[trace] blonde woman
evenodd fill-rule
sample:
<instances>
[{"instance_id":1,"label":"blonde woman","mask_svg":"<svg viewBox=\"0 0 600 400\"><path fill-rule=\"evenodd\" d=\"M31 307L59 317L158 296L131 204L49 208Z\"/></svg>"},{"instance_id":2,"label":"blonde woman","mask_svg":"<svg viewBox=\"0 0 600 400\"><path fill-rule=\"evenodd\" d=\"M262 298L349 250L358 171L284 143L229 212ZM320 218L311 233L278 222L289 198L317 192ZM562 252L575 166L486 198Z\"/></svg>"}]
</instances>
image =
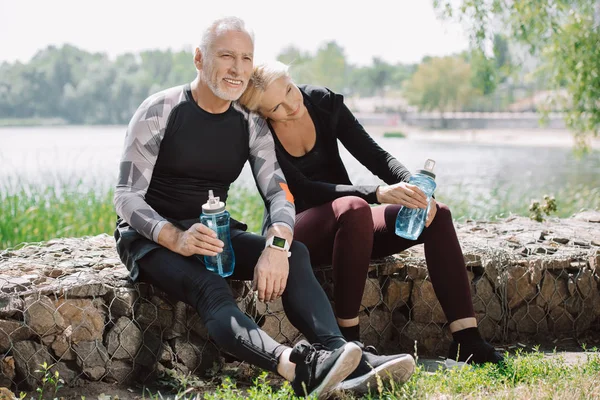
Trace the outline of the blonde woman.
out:
<instances>
[{"instance_id":1,"label":"blonde woman","mask_svg":"<svg viewBox=\"0 0 600 400\"><path fill-rule=\"evenodd\" d=\"M246 90L240 99L240 103L252 111L256 111L267 120L275 142L278 161L285 175L295 200L296 216L294 238L308 247L313 265L332 264L334 276L334 298L337 321L346 340L359 340L358 314L370 260L397 253L415 245L424 243L426 260L431 280L446 317L454 339L449 350L448 358L477 363L499 363L503 357L481 337L477 327L463 255L448 207L433 200L423 233L417 240L413 241L396 236L394 232L395 219L400 207L427 208L426 196L419 188L408 183L410 172L397 160L374 141L344 104L343 96L323 87L295 84L288 71L288 66L279 62L257 65ZM353 156L388 185L353 185L341 159L338 147L338 139Z\"/></svg>"}]
</instances>

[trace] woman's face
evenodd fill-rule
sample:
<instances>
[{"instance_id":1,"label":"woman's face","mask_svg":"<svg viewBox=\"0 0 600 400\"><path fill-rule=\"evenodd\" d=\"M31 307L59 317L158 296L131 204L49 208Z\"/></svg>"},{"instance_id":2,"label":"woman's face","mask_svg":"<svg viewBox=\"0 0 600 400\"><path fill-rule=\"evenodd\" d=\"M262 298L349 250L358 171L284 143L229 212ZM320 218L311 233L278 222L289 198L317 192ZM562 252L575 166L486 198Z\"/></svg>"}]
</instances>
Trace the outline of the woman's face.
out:
<instances>
[{"instance_id":1,"label":"woman's face","mask_svg":"<svg viewBox=\"0 0 600 400\"><path fill-rule=\"evenodd\" d=\"M299 89L292 81L290 77L285 76L276 80L268 86L262 97L259 109L260 114L264 117L276 122L282 122L296 120L302 117L306 111L303 101L303 97Z\"/></svg>"}]
</instances>

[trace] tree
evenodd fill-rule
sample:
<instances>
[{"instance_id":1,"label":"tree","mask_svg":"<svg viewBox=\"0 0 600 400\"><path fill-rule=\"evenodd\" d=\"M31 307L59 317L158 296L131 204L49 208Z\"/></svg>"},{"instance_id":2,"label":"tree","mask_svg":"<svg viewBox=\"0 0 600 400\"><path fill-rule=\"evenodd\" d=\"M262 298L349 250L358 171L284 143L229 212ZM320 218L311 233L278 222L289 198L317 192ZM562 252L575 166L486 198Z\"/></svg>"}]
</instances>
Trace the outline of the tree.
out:
<instances>
[{"instance_id":1,"label":"tree","mask_svg":"<svg viewBox=\"0 0 600 400\"><path fill-rule=\"evenodd\" d=\"M600 128L600 58L598 51L600 40L600 2L596 0L554 0L542 1L520 0L463 0L458 2L450 0L433 0L434 5L445 18L457 17L467 24L470 33L472 46L483 51L497 33L502 33L511 37L524 44L531 53L541 58L540 70L547 78L547 84L556 94L552 100L565 110L565 123L575 134L579 146L585 148L587 139L593 136L598 136Z\"/></svg>"},{"instance_id":2,"label":"tree","mask_svg":"<svg viewBox=\"0 0 600 400\"><path fill-rule=\"evenodd\" d=\"M311 68L312 61L313 59L309 53L302 51L294 46L288 46L281 51L277 56L277 60L282 62L290 66L290 71L295 82L300 83L313 83L314 79L313 72Z\"/></svg>"},{"instance_id":3,"label":"tree","mask_svg":"<svg viewBox=\"0 0 600 400\"><path fill-rule=\"evenodd\" d=\"M433 110L441 112L460 110L463 106L475 92L471 84L471 69L468 63L460 57L432 57L418 66L417 70L407 82L405 86L405 95L410 103L417 106L421 110Z\"/></svg>"},{"instance_id":4,"label":"tree","mask_svg":"<svg viewBox=\"0 0 600 400\"><path fill-rule=\"evenodd\" d=\"M320 47L311 63L311 68L314 72L314 81L310 83L327 86L331 89L338 92L344 92L347 87L349 69L345 57L344 49L334 41L326 43Z\"/></svg>"}]
</instances>

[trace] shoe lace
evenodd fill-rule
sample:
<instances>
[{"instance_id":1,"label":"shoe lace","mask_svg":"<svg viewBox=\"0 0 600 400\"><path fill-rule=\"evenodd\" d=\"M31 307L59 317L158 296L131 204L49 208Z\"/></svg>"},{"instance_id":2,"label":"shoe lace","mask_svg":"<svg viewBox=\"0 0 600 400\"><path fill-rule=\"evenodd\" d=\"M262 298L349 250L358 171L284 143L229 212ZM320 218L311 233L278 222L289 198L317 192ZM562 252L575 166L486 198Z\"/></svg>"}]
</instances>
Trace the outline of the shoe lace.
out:
<instances>
[{"instance_id":1,"label":"shoe lace","mask_svg":"<svg viewBox=\"0 0 600 400\"><path fill-rule=\"evenodd\" d=\"M377 349L373 346L371 345L365 346L362 342L354 341L354 343L358 345L361 349L364 352L368 352L374 355L379 355L379 353Z\"/></svg>"},{"instance_id":2,"label":"shoe lace","mask_svg":"<svg viewBox=\"0 0 600 400\"><path fill-rule=\"evenodd\" d=\"M332 351L328 350L326 347L319 343L314 343L313 346L314 351L307 357L307 361L312 361L316 356L316 362L319 364L329 357L332 352Z\"/></svg>"}]
</instances>

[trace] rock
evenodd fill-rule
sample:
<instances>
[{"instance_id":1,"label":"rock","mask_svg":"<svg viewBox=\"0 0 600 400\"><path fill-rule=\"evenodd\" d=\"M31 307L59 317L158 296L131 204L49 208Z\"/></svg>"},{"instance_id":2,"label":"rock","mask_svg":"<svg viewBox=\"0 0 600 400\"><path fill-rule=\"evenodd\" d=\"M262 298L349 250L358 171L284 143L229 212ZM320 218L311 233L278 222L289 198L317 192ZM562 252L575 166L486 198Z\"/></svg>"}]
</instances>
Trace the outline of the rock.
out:
<instances>
[{"instance_id":1,"label":"rock","mask_svg":"<svg viewBox=\"0 0 600 400\"><path fill-rule=\"evenodd\" d=\"M25 322L35 333L42 337L59 334L67 327L62 316L56 309L52 301L47 296L30 296L25 299L25 313L24 311Z\"/></svg>"},{"instance_id":2,"label":"rock","mask_svg":"<svg viewBox=\"0 0 600 400\"><path fill-rule=\"evenodd\" d=\"M6 320L0 320L0 352L4 353L8 350L17 342L31 338L34 334L30 328L26 325L21 322Z\"/></svg>"},{"instance_id":3,"label":"rock","mask_svg":"<svg viewBox=\"0 0 600 400\"><path fill-rule=\"evenodd\" d=\"M509 322L509 329L518 333L535 334L544 333L548 331L548 325L545 317L545 313L541 307L533 305L525 305L515 310Z\"/></svg>"},{"instance_id":4,"label":"rock","mask_svg":"<svg viewBox=\"0 0 600 400\"><path fill-rule=\"evenodd\" d=\"M8 387L12 387L14 383L16 374L14 356L4 356L0 361L0 386ZM0 399L2 398L0 395Z\"/></svg>"},{"instance_id":5,"label":"rock","mask_svg":"<svg viewBox=\"0 0 600 400\"><path fill-rule=\"evenodd\" d=\"M298 330L291 324L283 312L273 314L264 315L258 323L262 330L264 331L275 340L283 344L294 345L299 335Z\"/></svg>"},{"instance_id":6,"label":"rock","mask_svg":"<svg viewBox=\"0 0 600 400\"><path fill-rule=\"evenodd\" d=\"M600 212L598 211L585 211L577 214L572 217L573 219L578 220L595 223L600 223Z\"/></svg>"},{"instance_id":7,"label":"rock","mask_svg":"<svg viewBox=\"0 0 600 400\"><path fill-rule=\"evenodd\" d=\"M24 304L23 300L19 297L13 296L6 297L0 298L0 318L10 318L17 317L17 320L21 316L24 308Z\"/></svg>"},{"instance_id":8,"label":"rock","mask_svg":"<svg viewBox=\"0 0 600 400\"><path fill-rule=\"evenodd\" d=\"M102 307L103 303L95 305L91 299L60 299L55 302L55 306L58 312L62 315L65 325L70 328L69 340L73 343L84 341L102 340L105 324L105 316L103 312L99 310L98 306Z\"/></svg>"},{"instance_id":9,"label":"rock","mask_svg":"<svg viewBox=\"0 0 600 400\"><path fill-rule=\"evenodd\" d=\"M256 315L260 316L269 313L276 313L284 311L281 297L272 302L267 303L256 300L255 305L255 309Z\"/></svg>"},{"instance_id":10,"label":"rock","mask_svg":"<svg viewBox=\"0 0 600 400\"><path fill-rule=\"evenodd\" d=\"M45 363L50 366L53 362L52 358L46 347L32 341L27 340L14 343L12 352L15 362L17 375L24 380L25 386L30 389L37 387L40 383L43 376L43 372L35 372L40 370L40 366Z\"/></svg>"},{"instance_id":11,"label":"rock","mask_svg":"<svg viewBox=\"0 0 600 400\"><path fill-rule=\"evenodd\" d=\"M593 291L599 292L593 277L592 271L586 268L587 269L581 269L578 274L575 278L576 285L579 292L582 298L585 299L592 296Z\"/></svg>"},{"instance_id":12,"label":"rock","mask_svg":"<svg viewBox=\"0 0 600 400\"><path fill-rule=\"evenodd\" d=\"M536 297L536 304L545 309L552 309L565 302L569 295L567 286L567 282L565 278L559 278L555 276L549 271L545 271L539 294Z\"/></svg>"},{"instance_id":13,"label":"rock","mask_svg":"<svg viewBox=\"0 0 600 400\"><path fill-rule=\"evenodd\" d=\"M395 308L407 306L409 301L412 288L412 282L408 281L402 281L392 278L388 280L388 281L384 289L384 303L389 311L393 311Z\"/></svg>"},{"instance_id":14,"label":"rock","mask_svg":"<svg viewBox=\"0 0 600 400\"><path fill-rule=\"evenodd\" d=\"M195 374L201 375L205 374L207 370L213 367L213 363L218 362L218 353L212 343L203 341L202 339L196 338L195 340L191 341L181 338L175 338L172 345L177 358L188 368L186 369Z\"/></svg>"},{"instance_id":15,"label":"rock","mask_svg":"<svg viewBox=\"0 0 600 400\"><path fill-rule=\"evenodd\" d=\"M57 357L61 360L76 360L76 355L72 348L70 339L72 332L72 326L69 326L64 330L62 334L56 336L52 342L51 347Z\"/></svg>"},{"instance_id":16,"label":"rock","mask_svg":"<svg viewBox=\"0 0 600 400\"><path fill-rule=\"evenodd\" d=\"M149 301L145 299L140 299L136 313L136 319L142 328L148 327L150 326L159 328L162 330L171 327L173 323L173 307L164 300L154 295Z\"/></svg>"},{"instance_id":17,"label":"rock","mask_svg":"<svg viewBox=\"0 0 600 400\"><path fill-rule=\"evenodd\" d=\"M545 258L542 262L542 268L545 270L565 270L569 268L570 266L570 258Z\"/></svg>"},{"instance_id":18,"label":"rock","mask_svg":"<svg viewBox=\"0 0 600 400\"><path fill-rule=\"evenodd\" d=\"M547 319L548 321L548 325L550 332L557 334L562 334L567 333L573 331L574 327L574 322L573 318L564 308L559 306L556 306L551 309Z\"/></svg>"},{"instance_id":19,"label":"rock","mask_svg":"<svg viewBox=\"0 0 600 400\"><path fill-rule=\"evenodd\" d=\"M108 353L115 359L122 359L133 360L142 344L142 333L135 323L126 317L121 317L109 331L106 340Z\"/></svg>"},{"instance_id":20,"label":"rock","mask_svg":"<svg viewBox=\"0 0 600 400\"><path fill-rule=\"evenodd\" d=\"M509 308L514 309L525 302L534 298L537 292L536 287L531 282L531 271L527 267L513 266L504 273L504 278L506 282L508 305Z\"/></svg>"},{"instance_id":21,"label":"rock","mask_svg":"<svg viewBox=\"0 0 600 400\"><path fill-rule=\"evenodd\" d=\"M446 318L440 304L436 296L431 282L423 280L414 281L411 298L412 302L411 319L416 322L427 323L433 322L438 323L446 323Z\"/></svg>"},{"instance_id":22,"label":"rock","mask_svg":"<svg viewBox=\"0 0 600 400\"><path fill-rule=\"evenodd\" d=\"M105 347L101 341L85 341L83 342L75 343L73 347L77 355L77 363L86 375L93 381L98 381L103 377L110 368L110 359Z\"/></svg>"},{"instance_id":23,"label":"rock","mask_svg":"<svg viewBox=\"0 0 600 400\"><path fill-rule=\"evenodd\" d=\"M208 330L203 324L197 312L190 307L189 307L187 311L187 329L191 331L200 337L205 340L209 340Z\"/></svg>"},{"instance_id":24,"label":"rock","mask_svg":"<svg viewBox=\"0 0 600 400\"><path fill-rule=\"evenodd\" d=\"M478 326L478 330L483 338L489 341L497 341L501 339L502 334L500 327L497 322L488 316L488 315L476 313L476 317Z\"/></svg>"},{"instance_id":25,"label":"rock","mask_svg":"<svg viewBox=\"0 0 600 400\"><path fill-rule=\"evenodd\" d=\"M497 259L490 258L483 260L482 265L484 269L484 273L494 288L498 288L501 284L500 279L500 271L501 269L500 264Z\"/></svg>"},{"instance_id":26,"label":"rock","mask_svg":"<svg viewBox=\"0 0 600 400\"><path fill-rule=\"evenodd\" d=\"M16 293L24 291L28 289L32 284L31 280L25 278L19 277L15 277L0 275L0 291L6 293Z\"/></svg>"},{"instance_id":27,"label":"rock","mask_svg":"<svg viewBox=\"0 0 600 400\"><path fill-rule=\"evenodd\" d=\"M109 293L107 301L108 312L110 320L116 320L124 316L131 317L134 306L139 296L138 291L133 288L117 288Z\"/></svg>"},{"instance_id":28,"label":"rock","mask_svg":"<svg viewBox=\"0 0 600 400\"><path fill-rule=\"evenodd\" d=\"M130 361L116 360L112 360L110 368L105 378L108 382L115 382L121 384L127 383L131 381L135 378L135 373L133 365Z\"/></svg>"},{"instance_id":29,"label":"rock","mask_svg":"<svg viewBox=\"0 0 600 400\"><path fill-rule=\"evenodd\" d=\"M575 319L575 328L576 332L581 333L588 331L591 325L595 319L595 311L588 307L583 306L581 311Z\"/></svg>"},{"instance_id":30,"label":"rock","mask_svg":"<svg viewBox=\"0 0 600 400\"><path fill-rule=\"evenodd\" d=\"M472 282L472 293L474 312L481 314L486 315L495 321L500 321L502 318L503 312L501 304L499 299L496 295L492 286L488 279L484 276L480 276Z\"/></svg>"},{"instance_id":31,"label":"rock","mask_svg":"<svg viewBox=\"0 0 600 400\"><path fill-rule=\"evenodd\" d=\"M407 269L406 267L408 277L413 281L426 279L428 276L428 271L425 262L423 262L416 265L412 264L407 265Z\"/></svg>"},{"instance_id":32,"label":"rock","mask_svg":"<svg viewBox=\"0 0 600 400\"><path fill-rule=\"evenodd\" d=\"M382 344L387 342L392 333L393 329L391 325L391 316L389 312L386 312L378 308L371 310L366 310L360 313L359 316L360 334L361 340L365 345L372 345L378 347Z\"/></svg>"},{"instance_id":33,"label":"rock","mask_svg":"<svg viewBox=\"0 0 600 400\"><path fill-rule=\"evenodd\" d=\"M405 263L401 260L394 257L389 257L389 258L380 262L376 262L372 261L369 267L373 267L376 271L378 276L390 276L395 274L405 268Z\"/></svg>"},{"instance_id":34,"label":"rock","mask_svg":"<svg viewBox=\"0 0 600 400\"><path fill-rule=\"evenodd\" d=\"M378 279L374 278L367 278L363 295L360 309L361 311L366 308L371 308L376 306L381 303L382 299L382 294L380 286Z\"/></svg>"},{"instance_id":35,"label":"rock","mask_svg":"<svg viewBox=\"0 0 600 400\"><path fill-rule=\"evenodd\" d=\"M465 253L464 256L464 260L467 267L481 267L482 265L482 258L480 254L472 253Z\"/></svg>"},{"instance_id":36,"label":"rock","mask_svg":"<svg viewBox=\"0 0 600 400\"><path fill-rule=\"evenodd\" d=\"M416 343L417 351L419 355L441 355L446 353L451 339L448 332L438 325L429 323L409 322L403 330L401 334L401 344L403 352L413 353L415 348L415 341Z\"/></svg>"}]
</instances>

